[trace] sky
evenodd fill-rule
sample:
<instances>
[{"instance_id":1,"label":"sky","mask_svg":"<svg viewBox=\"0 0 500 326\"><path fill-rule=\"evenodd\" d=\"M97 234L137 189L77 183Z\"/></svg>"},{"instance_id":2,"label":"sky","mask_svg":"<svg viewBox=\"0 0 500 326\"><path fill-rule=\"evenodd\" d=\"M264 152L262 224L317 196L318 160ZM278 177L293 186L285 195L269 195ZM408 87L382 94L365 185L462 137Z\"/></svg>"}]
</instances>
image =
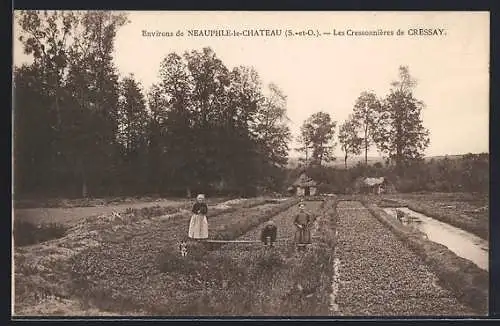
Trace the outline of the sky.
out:
<instances>
[{"instance_id":1,"label":"sky","mask_svg":"<svg viewBox=\"0 0 500 326\"><path fill-rule=\"evenodd\" d=\"M229 69L242 65L255 67L264 84L275 83L287 97L287 113L293 135L298 136L300 125L312 114L319 111L328 112L337 123L337 128L352 112L355 101L362 91L372 91L382 98L390 91L390 83L398 78L398 66L408 65L412 76L419 81L413 95L426 104L422 114L423 124L430 132L430 144L424 154L428 156L488 152L489 142L489 14L485 12L153 12L128 12L130 22L118 31L115 43L115 64L121 76L133 74L146 90L160 79L158 75L161 60L170 52L180 53L209 46ZM310 30L325 32L356 30L401 30L406 35L376 36L323 35L319 37L295 36L222 36L202 37L188 36L187 31L192 29L227 29L239 31L261 29L304 31ZM17 41L18 29L14 25L14 65L29 62L30 58L22 53L22 45ZM442 36L408 36L408 29L428 29L444 29ZM183 32L185 36L144 36L142 32ZM375 148L369 151L369 156L379 156ZM335 154L340 157L342 153L337 144ZM294 140L291 148L299 146Z\"/></svg>"}]
</instances>

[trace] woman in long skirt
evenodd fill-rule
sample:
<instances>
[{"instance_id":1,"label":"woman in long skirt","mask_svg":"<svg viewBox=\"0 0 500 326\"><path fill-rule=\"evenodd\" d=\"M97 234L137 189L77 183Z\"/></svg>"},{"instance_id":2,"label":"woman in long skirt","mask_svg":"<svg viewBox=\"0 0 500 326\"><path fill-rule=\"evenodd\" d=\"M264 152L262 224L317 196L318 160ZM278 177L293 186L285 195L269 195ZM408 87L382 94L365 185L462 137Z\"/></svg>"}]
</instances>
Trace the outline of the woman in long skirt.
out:
<instances>
[{"instance_id":1,"label":"woman in long skirt","mask_svg":"<svg viewBox=\"0 0 500 326\"><path fill-rule=\"evenodd\" d=\"M205 197L202 193L197 196L197 202L193 205L192 212L193 214L191 218L189 226L188 237L192 239L208 239L208 224L206 215L208 211L208 208L205 202Z\"/></svg>"}]
</instances>

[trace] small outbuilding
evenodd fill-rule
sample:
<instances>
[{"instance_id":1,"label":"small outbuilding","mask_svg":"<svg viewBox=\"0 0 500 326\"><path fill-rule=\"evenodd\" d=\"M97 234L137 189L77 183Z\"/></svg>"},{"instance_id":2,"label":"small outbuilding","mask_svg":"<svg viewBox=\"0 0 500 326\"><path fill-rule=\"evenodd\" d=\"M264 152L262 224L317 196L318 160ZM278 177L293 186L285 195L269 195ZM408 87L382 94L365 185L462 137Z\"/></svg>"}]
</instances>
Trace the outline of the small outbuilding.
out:
<instances>
[{"instance_id":1,"label":"small outbuilding","mask_svg":"<svg viewBox=\"0 0 500 326\"><path fill-rule=\"evenodd\" d=\"M362 193L366 194L370 193L375 194L390 193L394 193L396 190L394 186L387 178L383 177L361 177L356 180L354 186L354 193Z\"/></svg>"},{"instance_id":2,"label":"small outbuilding","mask_svg":"<svg viewBox=\"0 0 500 326\"><path fill-rule=\"evenodd\" d=\"M298 178L293 184L292 186L295 190L295 194L298 196L313 196L317 194L318 193L317 188L318 190L318 182L317 182L311 178L304 172L302 172Z\"/></svg>"}]
</instances>

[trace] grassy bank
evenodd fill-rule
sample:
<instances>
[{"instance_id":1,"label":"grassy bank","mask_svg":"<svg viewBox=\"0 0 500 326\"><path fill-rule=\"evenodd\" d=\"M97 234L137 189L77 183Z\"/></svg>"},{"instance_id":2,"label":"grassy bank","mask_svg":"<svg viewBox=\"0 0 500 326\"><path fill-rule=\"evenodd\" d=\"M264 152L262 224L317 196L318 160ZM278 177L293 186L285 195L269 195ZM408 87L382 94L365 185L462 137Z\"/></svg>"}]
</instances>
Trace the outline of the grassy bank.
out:
<instances>
[{"instance_id":1,"label":"grassy bank","mask_svg":"<svg viewBox=\"0 0 500 326\"><path fill-rule=\"evenodd\" d=\"M439 278L442 285L456 295L458 299L476 310L480 314L486 314L488 310L488 298L489 280L488 273L476 266L471 262L458 256L442 245L430 241L424 238L422 233L402 225L382 210L369 202L363 200L363 203L377 219L385 225L400 239L410 248L430 267Z\"/></svg>"},{"instance_id":2,"label":"grassy bank","mask_svg":"<svg viewBox=\"0 0 500 326\"><path fill-rule=\"evenodd\" d=\"M488 198L483 194L447 193L424 193L420 194L398 194L378 196L372 195L363 195L351 196L354 198L375 204L381 207L407 207L414 211L472 233L486 240L489 238L489 223Z\"/></svg>"},{"instance_id":3,"label":"grassy bank","mask_svg":"<svg viewBox=\"0 0 500 326\"><path fill-rule=\"evenodd\" d=\"M442 209L418 202L412 201L407 201L407 207L412 210L416 212L421 213L435 219L454 226L472 233L482 238L487 240L489 237L489 224L473 219L466 215L455 212L450 212Z\"/></svg>"}]
</instances>

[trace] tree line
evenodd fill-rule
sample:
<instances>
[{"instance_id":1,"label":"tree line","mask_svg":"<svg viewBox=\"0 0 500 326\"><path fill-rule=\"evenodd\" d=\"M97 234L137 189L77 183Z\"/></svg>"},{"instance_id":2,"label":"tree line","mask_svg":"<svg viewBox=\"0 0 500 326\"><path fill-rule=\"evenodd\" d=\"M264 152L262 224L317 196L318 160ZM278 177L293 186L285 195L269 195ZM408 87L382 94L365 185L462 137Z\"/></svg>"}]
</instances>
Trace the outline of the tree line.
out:
<instances>
[{"instance_id":1,"label":"tree line","mask_svg":"<svg viewBox=\"0 0 500 326\"><path fill-rule=\"evenodd\" d=\"M412 77L407 66L399 66L399 79L391 83L389 93L381 99L372 91L363 91L356 100L351 115L338 127L338 136L335 137L337 123L331 115L322 111L314 113L303 123L298 140L301 145L297 150L303 154L301 160L304 164L290 175L294 176L305 169L309 176L321 181L320 191L326 192L349 193L356 179L362 176L369 177L385 177L396 186L397 190L403 192L435 191L444 192L478 192L487 193L489 189L489 157L487 153L467 154L455 159L451 158L424 160L424 152L430 142L429 132L423 125L421 114L425 104L413 96L413 91L417 84L416 80ZM337 158L332 153L338 142L342 151L345 169L337 169L323 165ZM385 164L379 163L368 165L368 152L373 146L385 157ZM364 153L364 164L360 163L351 168L347 168L347 158Z\"/></svg>"},{"instance_id":2,"label":"tree line","mask_svg":"<svg viewBox=\"0 0 500 326\"><path fill-rule=\"evenodd\" d=\"M132 75L121 78L113 62L114 43L117 31L128 22L126 15L102 11L73 12L21 11L18 18L25 53L32 56L33 63L14 68L14 143L15 193L19 196L34 194L76 196L134 195L149 193L189 195L192 191L233 192L240 194L254 194L259 188L276 188L287 160L288 142L291 137L286 115L286 97L276 84L263 85L257 72L251 67L240 66L229 70L211 48L167 54L159 67L160 81L145 92Z\"/></svg>"},{"instance_id":3,"label":"tree line","mask_svg":"<svg viewBox=\"0 0 500 326\"><path fill-rule=\"evenodd\" d=\"M211 194L234 194L251 196L263 191L284 191L289 173L286 167L292 134L288 126L286 94L275 84L263 84L256 69L244 66L228 68L211 48L166 54L158 67L159 80L146 90L132 75L121 77L113 63L114 42L118 30L129 22L125 14L100 11L71 12L59 11L20 11L17 16L24 52L33 58L33 63L14 68L14 190L17 197L36 195L75 197L153 194L186 195L201 191ZM412 95L416 84L407 67L403 66L399 68L399 79L391 84L388 94L382 98L370 91L362 92L355 102L350 117L339 125L330 114L320 111L313 114L302 124L298 138L304 165L327 184L342 185L351 182L354 177L368 173L394 174L406 190L404 180L420 185L414 189L456 189L448 181L436 186L437 175L470 175L461 179L471 189L484 188L484 160L471 157L458 167L450 174L441 167L432 170L426 187L411 171L426 172L422 154L429 144L429 131L423 126L421 114L424 104ZM348 157L365 153L365 168L352 168L347 175L323 166L335 158L333 153L337 144L343 150L346 169ZM387 159L386 170L369 170L367 153L374 145Z\"/></svg>"},{"instance_id":4,"label":"tree line","mask_svg":"<svg viewBox=\"0 0 500 326\"><path fill-rule=\"evenodd\" d=\"M374 164L366 165L363 161L347 169L328 166L318 166L310 165L305 168L306 173L315 180L321 180L318 190L323 193L340 193L347 194L352 193L356 180L360 177L384 177L395 186L396 191L405 193L410 192L471 192L487 194L489 190L489 153L483 153L475 154L469 153L464 155L435 158L424 160L413 161L404 168L398 171L395 165L389 165L378 162ZM291 170L288 174L286 183L291 185L304 170L304 166Z\"/></svg>"},{"instance_id":5,"label":"tree line","mask_svg":"<svg viewBox=\"0 0 500 326\"><path fill-rule=\"evenodd\" d=\"M372 146L376 146L377 150L384 155L388 163L393 163L400 172L406 166L423 158L423 154L430 141L429 132L423 125L421 112L425 104L414 97L413 90L416 85L416 80L410 75L408 66L399 66L399 80L393 82L389 94L384 98L380 99L374 92L368 91L362 92L355 102L352 113L347 120L340 125L337 139L344 154L344 164L347 169L347 159L354 155L359 155L364 152L366 166L368 163L368 151ZM337 123L330 114L320 111L313 114L303 123L298 141L301 145L297 150L303 154L302 160L306 166L319 166L334 159L333 150L337 144L335 140L335 135Z\"/></svg>"}]
</instances>

